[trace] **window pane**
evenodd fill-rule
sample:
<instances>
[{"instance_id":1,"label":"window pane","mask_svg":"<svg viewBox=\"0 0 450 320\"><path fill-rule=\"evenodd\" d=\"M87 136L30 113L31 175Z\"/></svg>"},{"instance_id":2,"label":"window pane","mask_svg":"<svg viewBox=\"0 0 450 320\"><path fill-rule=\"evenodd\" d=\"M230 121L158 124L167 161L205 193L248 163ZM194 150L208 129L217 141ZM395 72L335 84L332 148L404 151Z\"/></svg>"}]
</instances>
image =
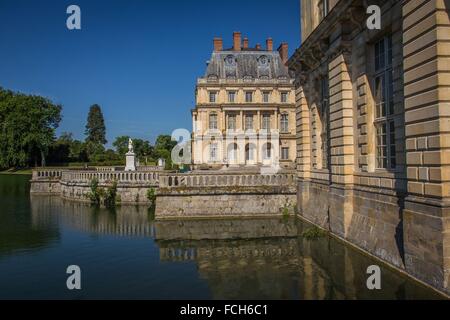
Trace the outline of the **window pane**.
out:
<instances>
[{"instance_id":1,"label":"window pane","mask_svg":"<svg viewBox=\"0 0 450 320\"><path fill-rule=\"evenodd\" d=\"M209 128L212 129L217 129L217 114L211 114L209 118L209 124L210 124Z\"/></svg>"},{"instance_id":2,"label":"window pane","mask_svg":"<svg viewBox=\"0 0 450 320\"><path fill-rule=\"evenodd\" d=\"M235 128L236 130L236 116L234 115L230 115L228 118L228 129L234 130Z\"/></svg>"},{"instance_id":3,"label":"window pane","mask_svg":"<svg viewBox=\"0 0 450 320\"><path fill-rule=\"evenodd\" d=\"M253 115L246 115L245 118L245 130L249 130L253 129Z\"/></svg>"},{"instance_id":4,"label":"window pane","mask_svg":"<svg viewBox=\"0 0 450 320\"><path fill-rule=\"evenodd\" d=\"M246 102L252 102L252 92L246 92Z\"/></svg>"},{"instance_id":5,"label":"window pane","mask_svg":"<svg viewBox=\"0 0 450 320\"><path fill-rule=\"evenodd\" d=\"M210 96L210 101L211 103L215 103L216 101L216 93L214 92L210 92L209 98Z\"/></svg>"},{"instance_id":6,"label":"window pane","mask_svg":"<svg viewBox=\"0 0 450 320\"><path fill-rule=\"evenodd\" d=\"M228 96L229 102L233 103L235 100L235 92L229 92Z\"/></svg>"},{"instance_id":7,"label":"window pane","mask_svg":"<svg viewBox=\"0 0 450 320\"><path fill-rule=\"evenodd\" d=\"M387 74L388 78L388 83L387 88L388 92L387 93L389 105L389 115L393 115L394 114L394 110L393 91L393 74L391 70L388 70Z\"/></svg>"}]
</instances>

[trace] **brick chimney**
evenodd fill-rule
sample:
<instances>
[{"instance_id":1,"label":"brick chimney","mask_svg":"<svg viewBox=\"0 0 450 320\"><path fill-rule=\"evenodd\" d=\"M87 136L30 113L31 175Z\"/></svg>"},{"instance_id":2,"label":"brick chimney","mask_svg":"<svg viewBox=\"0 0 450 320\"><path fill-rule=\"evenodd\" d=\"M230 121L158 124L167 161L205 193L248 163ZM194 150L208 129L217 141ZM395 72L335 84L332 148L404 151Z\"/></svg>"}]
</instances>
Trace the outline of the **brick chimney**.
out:
<instances>
[{"instance_id":1,"label":"brick chimney","mask_svg":"<svg viewBox=\"0 0 450 320\"><path fill-rule=\"evenodd\" d=\"M258 50L261 50L261 46L258 42L255 47L257 51Z\"/></svg>"},{"instance_id":2,"label":"brick chimney","mask_svg":"<svg viewBox=\"0 0 450 320\"><path fill-rule=\"evenodd\" d=\"M249 45L249 41L247 37L244 37L243 42L243 47L244 49L248 49Z\"/></svg>"},{"instance_id":3,"label":"brick chimney","mask_svg":"<svg viewBox=\"0 0 450 320\"><path fill-rule=\"evenodd\" d=\"M288 43L282 42L278 48L278 51L280 56L283 63L284 64L286 64L288 60Z\"/></svg>"},{"instance_id":4,"label":"brick chimney","mask_svg":"<svg viewBox=\"0 0 450 320\"><path fill-rule=\"evenodd\" d=\"M236 51L241 51L241 33L239 32L234 32L233 35L233 50Z\"/></svg>"},{"instance_id":5,"label":"brick chimney","mask_svg":"<svg viewBox=\"0 0 450 320\"><path fill-rule=\"evenodd\" d=\"M266 47L267 51L273 51L273 42L272 38L268 38L266 41Z\"/></svg>"},{"instance_id":6,"label":"brick chimney","mask_svg":"<svg viewBox=\"0 0 450 320\"><path fill-rule=\"evenodd\" d=\"M223 49L223 43L222 38L216 37L213 39L214 47L214 51L222 51Z\"/></svg>"}]
</instances>

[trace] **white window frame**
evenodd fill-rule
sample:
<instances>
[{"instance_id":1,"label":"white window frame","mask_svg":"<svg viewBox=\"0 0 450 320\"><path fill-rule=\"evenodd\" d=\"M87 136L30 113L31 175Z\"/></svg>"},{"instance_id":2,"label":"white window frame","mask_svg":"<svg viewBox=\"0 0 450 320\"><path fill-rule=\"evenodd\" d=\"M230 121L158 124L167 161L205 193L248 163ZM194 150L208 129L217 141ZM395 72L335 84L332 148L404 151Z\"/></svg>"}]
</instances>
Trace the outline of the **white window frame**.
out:
<instances>
[{"instance_id":1,"label":"white window frame","mask_svg":"<svg viewBox=\"0 0 450 320\"><path fill-rule=\"evenodd\" d=\"M216 113L210 113L209 116L209 129L212 130L217 130L218 128L218 114ZM213 119L214 118L216 119Z\"/></svg>"},{"instance_id":2,"label":"white window frame","mask_svg":"<svg viewBox=\"0 0 450 320\"><path fill-rule=\"evenodd\" d=\"M376 140L375 168L379 170L395 170L397 165L396 160L395 114L393 96L393 90L392 35L387 35L374 44L374 65L375 73L373 79L374 104L375 108L374 113L374 121Z\"/></svg>"},{"instance_id":3,"label":"white window frame","mask_svg":"<svg viewBox=\"0 0 450 320\"><path fill-rule=\"evenodd\" d=\"M280 129L281 133L289 133L289 115L286 113L282 113L280 116Z\"/></svg>"}]
</instances>

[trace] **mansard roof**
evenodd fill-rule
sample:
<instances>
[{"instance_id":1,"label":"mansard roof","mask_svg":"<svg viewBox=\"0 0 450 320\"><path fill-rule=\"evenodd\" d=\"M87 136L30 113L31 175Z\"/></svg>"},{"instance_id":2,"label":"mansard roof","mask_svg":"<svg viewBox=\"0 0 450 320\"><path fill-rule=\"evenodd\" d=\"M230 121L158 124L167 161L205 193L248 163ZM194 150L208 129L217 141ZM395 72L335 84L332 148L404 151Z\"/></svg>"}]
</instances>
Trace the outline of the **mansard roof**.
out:
<instances>
[{"instance_id":1,"label":"mansard roof","mask_svg":"<svg viewBox=\"0 0 450 320\"><path fill-rule=\"evenodd\" d=\"M204 79L227 79L234 80L245 79L278 80L286 80L290 79L288 69L283 63L278 51L271 51L259 50L255 48L249 48L239 51L232 50L214 51L208 63Z\"/></svg>"}]
</instances>

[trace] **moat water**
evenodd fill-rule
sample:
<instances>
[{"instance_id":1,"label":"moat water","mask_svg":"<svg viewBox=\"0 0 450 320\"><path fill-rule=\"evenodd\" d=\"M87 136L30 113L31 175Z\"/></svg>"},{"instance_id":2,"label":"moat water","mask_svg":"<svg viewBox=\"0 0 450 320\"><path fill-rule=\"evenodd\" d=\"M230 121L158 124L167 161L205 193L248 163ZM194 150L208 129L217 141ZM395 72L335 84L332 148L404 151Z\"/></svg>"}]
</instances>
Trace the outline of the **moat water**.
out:
<instances>
[{"instance_id":1,"label":"moat water","mask_svg":"<svg viewBox=\"0 0 450 320\"><path fill-rule=\"evenodd\" d=\"M339 241L327 236L314 240L307 240L302 235L310 226L294 218L167 221L154 221L152 211L142 206L120 206L114 210L100 209L84 204L66 201L56 197L29 195L29 176L0 175L0 299L233 299L433 299L441 297L433 291ZM370 291L366 285L367 267L374 264L381 266L381 290ZM78 265L81 269L81 290L69 291L66 286L68 265Z\"/></svg>"}]
</instances>

